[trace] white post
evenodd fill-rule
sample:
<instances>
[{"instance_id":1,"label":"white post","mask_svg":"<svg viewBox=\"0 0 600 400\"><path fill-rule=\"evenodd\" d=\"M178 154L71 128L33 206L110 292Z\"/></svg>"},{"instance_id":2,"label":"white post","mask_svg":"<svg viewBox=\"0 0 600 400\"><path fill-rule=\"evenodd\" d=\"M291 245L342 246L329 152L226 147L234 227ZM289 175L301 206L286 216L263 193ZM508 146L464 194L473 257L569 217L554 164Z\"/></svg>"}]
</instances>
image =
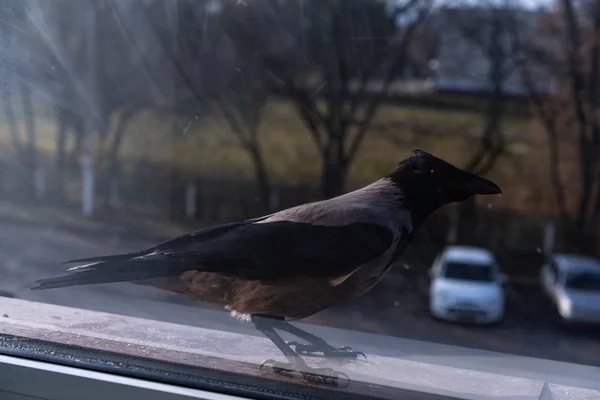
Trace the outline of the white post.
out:
<instances>
[{"instance_id":1,"label":"white post","mask_svg":"<svg viewBox=\"0 0 600 400\"><path fill-rule=\"evenodd\" d=\"M548 255L551 254L554 248L555 240L555 226L553 222L550 222L546 224L544 231L544 235L543 250L544 254Z\"/></svg>"},{"instance_id":2,"label":"white post","mask_svg":"<svg viewBox=\"0 0 600 400\"><path fill-rule=\"evenodd\" d=\"M38 166L35 170L34 174L34 178L35 194L37 199L40 200L44 198L46 189L45 172L45 168Z\"/></svg>"},{"instance_id":3,"label":"white post","mask_svg":"<svg viewBox=\"0 0 600 400\"><path fill-rule=\"evenodd\" d=\"M82 157L81 165L82 173L82 214L87 217L92 216L94 209L94 172L93 157L90 153L85 153Z\"/></svg>"},{"instance_id":4,"label":"white post","mask_svg":"<svg viewBox=\"0 0 600 400\"><path fill-rule=\"evenodd\" d=\"M93 216L94 210L95 176L94 156L95 151L95 141L94 135L98 120L96 98L96 53L97 49L96 44L96 11L93 7L89 7L85 16L86 24L85 41L87 53L87 77L85 86L88 93L81 93L86 101L88 109L85 121L85 132L83 153L81 161L82 177L82 214L87 217ZM88 96L87 100L84 96Z\"/></svg>"},{"instance_id":5,"label":"white post","mask_svg":"<svg viewBox=\"0 0 600 400\"><path fill-rule=\"evenodd\" d=\"M186 188L185 205L185 209L186 215L189 219L193 219L196 215L196 204L197 190L196 185L192 184L188 184Z\"/></svg>"},{"instance_id":6,"label":"white post","mask_svg":"<svg viewBox=\"0 0 600 400\"><path fill-rule=\"evenodd\" d=\"M114 209L116 209L120 207L120 200L119 181L117 177L111 177L109 181L109 194L108 192L109 200L109 206Z\"/></svg>"}]
</instances>

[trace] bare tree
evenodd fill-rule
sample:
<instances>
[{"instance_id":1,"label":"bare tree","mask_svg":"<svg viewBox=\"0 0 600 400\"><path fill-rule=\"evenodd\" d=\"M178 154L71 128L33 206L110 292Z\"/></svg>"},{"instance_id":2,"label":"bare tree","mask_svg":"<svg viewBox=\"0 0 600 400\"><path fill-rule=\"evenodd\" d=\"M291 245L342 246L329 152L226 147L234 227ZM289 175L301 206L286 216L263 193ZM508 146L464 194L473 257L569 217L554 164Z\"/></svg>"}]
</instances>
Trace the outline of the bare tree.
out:
<instances>
[{"instance_id":1,"label":"bare tree","mask_svg":"<svg viewBox=\"0 0 600 400\"><path fill-rule=\"evenodd\" d=\"M231 81L232 83L239 82L239 84L215 98L215 104L222 114L241 145L247 152L253 163L261 201L264 207L270 211L270 200L272 193L272 188L262 150L260 146L259 135L260 124L263 112L268 100L268 95L264 87L258 82L251 81L244 77L242 71L238 80Z\"/></svg>"},{"instance_id":2,"label":"bare tree","mask_svg":"<svg viewBox=\"0 0 600 400\"><path fill-rule=\"evenodd\" d=\"M31 96L31 91L27 81L33 60L29 56L25 50L30 37L30 26L26 17L27 3L9 0L5 5L0 16L0 29L2 53L2 74L3 86L2 90L4 111L12 141L16 159L26 172L26 185L29 193L34 194L34 176L36 168L36 145L35 118ZM15 100L14 95L19 93L22 100L26 129L26 145L22 139L19 124L15 112Z\"/></svg>"},{"instance_id":3,"label":"bare tree","mask_svg":"<svg viewBox=\"0 0 600 400\"><path fill-rule=\"evenodd\" d=\"M568 217L568 211L566 199L565 188L560 175L560 169L561 162L559 149L560 145L559 136L559 125L558 118L560 114L560 109L557 102L550 101L538 87L537 87L532 69L536 69L539 74L539 68L535 68L538 62L530 58L532 54L529 48L524 59L519 69L520 74L536 115L546 133L550 155L549 164L549 172L550 178L554 191L557 209L562 219Z\"/></svg>"},{"instance_id":4,"label":"bare tree","mask_svg":"<svg viewBox=\"0 0 600 400\"><path fill-rule=\"evenodd\" d=\"M522 9L517 2L510 0L499 2L480 2L472 6L461 2L449 2L449 6L441 10L442 28L447 27L455 29L459 35L454 36L454 43L448 43L448 40L441 39L441 46L448 45L453 49L459 46L461 41L475 50L471 57L478 59L481 65L476 72L482 74L483 78L480 82L487 93L485 110L483 114L484 126L478 147L465 166L467 170L483 175L492 169L505 147L505 137L503 126L504 111L508 84L515 75L517 63L522 55L522 31L525 21L521 21L520 14ZM453 37L445 29L440 32L441 36ZM464 59L456 64L464 66Z\"/></svg>"},{"instance_id":5,"label":"bare tree","mask_svg":"<svg viewBox=\"0 0 600 400\"><path fill-rule=\"evenodd\" d=\"M573 222L572 236L582 249L586 248L586 236L591 226L589 217L600 216L600 160L600 127L598 119L600 96L600 5L594 1L575 2L571 0L561 0L556 11L548 15L540 26L538 36L545 39L546 43L539 39L527 44L527 61L522 69L523 80L530 83L533 79L532 68L544 69L551 77L557 89L555 95L543 97L530 90L530 96L548 137L550 153L550 171L560 213L566 219ZM568 181L559 173L565 164L559 155L565 146L576 149L579 163L579 180L568 177Z\"/></svg>"},{"instance_id":6,"label":"bare tree","mask_svg":"<svg viewBox=\"0 0 600 400\"><path fill-rule=\"evenodd\" d=\"M30 0L30 18L37 30L37 42L32 43L39 54L38 58L49 67L36 73L30 78L46 88L56 106L58 125L56 140L56 193L61 199L64 186L67 147L72 137L71 162L87 151L92 151L96 167L107 163L108 173L108 193L118 183L120 167L118 154L128 122L141 110L160 106L164 99L163 88L158 86L162 81L148 73L148 68L154 66L158 56L150 46L143 46L143 52L133 36L144 38L147 44L149 40L148 35L138 29L139 21L127 20L134 14L131 9L143 5L141 1L131 0L117 3L110 0L79 2L76 7L68 1L57 0L51 4ZM94 20L93 29L86 25L85 19L72 17L81 10L92 10ZM119 117L113 133L110 124L111 117L118 113ZM99 38L91 45L82 39L89 36ZM94 76L90 77L89 69L90 59L94 60ZM111 153L105 161L102 147L108 147ZM92 149L86 147L87 140L93 137L95 143ZM85 121L91 118L93 123L86 125ZM150 57L144 51L154 53Z\"/></svg>"},{"instance_id":7,"label":"bare tree","mask_svg":"<svg viewBox=\"0 0 600 400\"><path fill-rule=\"evenodd\" d=\"M27 149L27 160L28 168L32 177L36 172L38 167L37 162L36 134L35 113L32 101L31 92L31 88L25 83L21 81L21 91L23 106L23 111L26 127Z\"/></svg>"},{"instance_id":8,"label":"bare tree","mask_svg":"<svg viewBox=\"0 0 600 400\"><path fill-rule=\"evenodd\" d=\"M361 0L331 1L296 0L283 2L255 1L240 6L237 2L228 2L222 17L223 24L239 51L258 65L259 77L276 93L291 101L305 124L316 146L322 161L321 188L325 198L340 194L344 189L349 169L364 141L379 107L385 99L391 82L400 77L407 62L411 40L421 26L430 7L429 0L410 0L402 5L380 1Z\"/></svg>"},{"instance_id":9,"label":"bare tree","mask_svg":"<svg viewBox=\"0 0 600 400\"><path fill-rule=\"evenodd\" d=\"M586 94L584 73L580 63L580 53L582 44L579 18L576 14L572 0L561 0L565 27L563 38L571 97L576 121L580 152L579 156L580 160L582 191L579 202L577 217L579 229L583 230L591 193L592 173L598 153L597 144L599 138L593 136L598 136L598 130L593 126L597 124L593 117L587 114L585 108L585 98ZM588 125L590 125L592 136L588 137ZM597 75L597 71L593 71L593 76ZM590 157L593 153L594 157Z\"/></svg>"},{"instance_id":10,"label":"bare tree","mask_svg":"<svg viewBox=\"0 0 600 400\"><path fill-rule=\"evenodd\" d=\"M240 144L248 154L254 167L259 196L264 206L268 208L270 195L272 189L259 139L259 130L262 113L268 99L268 93L260 81L253 80L251 72L255 64L240 58L223 32L216 17L219 11L211 8L209 3L202 3L191 1L181 1L176 4L177 24L175 32L168 25L158 23L157 18L162 14L149 10L148 17L161 47L175 71L174 75L180 89L176 95L174 110L178 113L196 116L202 114L208 109L214 109L223 117Z\"/></svg>"},{"instance_id":11,"label":"bare tree","mask_svg":"<svg viewBox=\"0 0 600 400\"><path fill-rule=\"evenodd\" d=\"M3 103L4 113L7 123L12 143L14 153L19 157L22 153L22 145L19 126L17 120L14 109L14 100L11 92L12 88L12 77L7 76L3 86L3 97L2 101Z\"/></svg>"},{"instance_id":12,"label":"bare tree","mask_svg":"<svg viewBox=\"0 0 600 400\"><path fill-rule=\"evenodd\" d=\"M119 189L122 178L120 153L129 123L141 112L145 110L164 111L169 104L167 94L172 83L162 60L164 53L152 43L151 27L147 22L145 14L138 11L147 7L149 3L141 0L118 1L105 0L106 6L101 14L101 34L104 40L98 51L103 55L105 66L99 79L104 89L101 93L104 108L107 116L118 114L117 122L113 129L106 127L107 133L103 136L108 147L107 172L107 204L113 208L119 201ZM115 50L115 43L119 45Z\"/></svg>"},{"instance_id":13,"label":"bare tree","mask_svg":"<svg viewBox=\"0 0 600 400\"><path fill-rule=\"evenodd\" d=\"M41 92L48 96L55 107L58 124L56 140L57 149L55 159L54 195L59 199L63 197L66 162L66 150L69 128L78 127L74 129L75 137L75 144L83 139L83 117L89 110L82 106L85 102L85 95L86 91L82 75L85 45L81 39L83 20L76 18L70 18L77 8L68 9L65 2L59 0L55 2L50 7L48 3L32 0L22 2L27 4L27 19L31 21L32 35L27 45L31 54L35 54L35 62L39 67L28 72L27 80L30 86L39 88Z\"/></svg>"}]
</instances>

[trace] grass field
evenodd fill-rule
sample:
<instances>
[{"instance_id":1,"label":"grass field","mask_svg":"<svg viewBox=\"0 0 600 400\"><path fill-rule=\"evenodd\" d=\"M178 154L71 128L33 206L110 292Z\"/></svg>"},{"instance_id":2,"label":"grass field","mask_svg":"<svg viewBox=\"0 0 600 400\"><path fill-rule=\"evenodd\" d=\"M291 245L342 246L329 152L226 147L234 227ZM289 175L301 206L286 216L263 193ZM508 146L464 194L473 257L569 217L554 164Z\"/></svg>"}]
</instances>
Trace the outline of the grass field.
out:
<instances>
[{"instance_id":1,"label":"grass field","mask_svg":"<svg viewBox=\"0 0 600 400\"><path fill-rule=\"evenodd\" d=\"M384 105L379 110L373 123L374 129L368 134L350 171L347 188L352 189L372 181L386 173L400 160L416 148L426 150L460 166L465 164L478 144L478 138L483 128L484 116L477 110L471 111L404 106ZM140 160L165 166L173 165L187 175L196 177L200 180L225 182L229 181L253 183L254 171L249 157L225 122L215 114L183 121L185 134L173 139L171 119L145 111L137 115L129 124L121 152L123 170L132 172ZM260 128L260 141L269 176L274 186L299 186L318 187L321 167L317 150L301 119L297 115L291 104L283 101L273 101L267 107ZM532 137L529 117L521 115L507 115L503 124L507 139L507 152L499 160L490 177L498 181L506 193L500 201L496 200L493 206L521 210L533 207L539 209L549 188L545 145ZM51 172L54 164L56 126L50 106L41 104L36 109L37 146L41 160ZM6 158L10 157L11 142L6 122L0 123L0 150ZM532 181L537 183L533 191L528 183ZM21 135L26 130L21 122ZM15 174L15 170L9 170L8 175ZM386 125L389 129L377 129Z\"/></svg>"}]
</instances>

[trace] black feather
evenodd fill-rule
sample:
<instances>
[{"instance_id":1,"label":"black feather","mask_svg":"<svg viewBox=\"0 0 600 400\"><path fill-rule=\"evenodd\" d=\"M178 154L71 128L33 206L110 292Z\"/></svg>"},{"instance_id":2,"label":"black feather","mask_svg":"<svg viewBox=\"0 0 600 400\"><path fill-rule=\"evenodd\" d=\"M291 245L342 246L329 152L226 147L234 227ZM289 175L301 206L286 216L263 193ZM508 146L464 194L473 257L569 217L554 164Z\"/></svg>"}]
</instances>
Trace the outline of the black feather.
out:
<instances>
[{"instance_id":1,"label":"black feather","mask_svg":"<svg viewBox=\"0 0 600 400\"><path fill-rule=\"evenodd\" d=\"M209 240L226 231L239 226L252 223L267 218L268 216L239 222L234 222L220 225L190 232L168 240L161 243L151 248L142 251L113 255L75 259L63 262L63 264L108 261L113 261L124 260L140 256L164 249L171 249L174 247L183 247L190 243L200 240Z\"/></svg>"},{"instance_id":2,"label":"black feather","mask_svg":"<svg viewBox=\"0 0 600 400\"><path fill-rule=\"evenodd\" d=\"M36 281L34 286L29 289L33 290L37 290L94 284L123 282L172 276L178 271L183 272L188 268L181 269L172 264L156 260L158 261L130 262L117 262L96 264L98 268L86 267L85 269L72 271L66 274L55 277Z\"/></svg>"},{"instance_id":3,"label":"black feather","mask_svg":"<svg viewBox=\"0 0 600 400\"><path fill-rule=\"evenodd\" d=\"M90 262L94 264L77 267L65 275L38 281L34 289L43 289L77 285L128 281L177 276L188 270L215 272L247 279L273 280L298 277L337 277L351 272L361 265L377 257L387 250L392 243L392 232L382 226L366 223L356 223L343 226L325 226L286 221L259 224L247 222L229 224L190 233L160 244L150 249L134 253L80 259L81 262Z\"/></svg>"},{"instance_id":4,"label":"black feather","mask_svg":"<svg viewBox=\"0 0 600 400\"><path fill-rule=\"evenodd\" d=\"M143 255L153 251L154 249L143 250L145 251L134 252L115 255L100 256L85 258L76 259L70 260L63 262L63 264L78 263L82 263L108 261L115 261L124 260Z\"/></svg>"}]
</instances>

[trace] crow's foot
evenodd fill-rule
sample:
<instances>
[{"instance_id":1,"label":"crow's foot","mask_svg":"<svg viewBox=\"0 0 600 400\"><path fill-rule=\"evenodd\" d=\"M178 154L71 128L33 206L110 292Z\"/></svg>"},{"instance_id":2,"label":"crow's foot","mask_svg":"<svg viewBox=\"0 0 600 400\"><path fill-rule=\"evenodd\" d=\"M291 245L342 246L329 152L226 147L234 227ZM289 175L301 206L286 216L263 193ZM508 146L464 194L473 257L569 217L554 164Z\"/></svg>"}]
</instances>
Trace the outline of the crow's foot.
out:
<instances>
[{"instance_id":1,"label":"crow's foot","mask_svg":"<svg viewBox=\"0 0 600 400\"><path fill-rule=\"evenodd\" d=\"M345 358L355 360L361 355L367 362L367 356L362 352L354 351L351 347L345 346L338 348L324 344L320 346L313 344L303 344L296 342L288 342L287 345L293 348L296 353L301 356L335 358Z\"/></svg>"},{"instance_id":2,"label":"crow's foot","mask_svg":"<svg viewBox=\"0 0 600 400\"><path fill-rule=\"evenodd\" d=\"M289 376L297 376L301 377L307 381L312 383L323 384L333 384L340 385L341 382L346 381L342 386L347 386L350 382L349 377L345 373L334 370L330 368L312 368L302 362L294 363L283 363L270 359L265 361L261 364L260 369L270 368L273 373Z\"/></svg>"}]
</instances>

